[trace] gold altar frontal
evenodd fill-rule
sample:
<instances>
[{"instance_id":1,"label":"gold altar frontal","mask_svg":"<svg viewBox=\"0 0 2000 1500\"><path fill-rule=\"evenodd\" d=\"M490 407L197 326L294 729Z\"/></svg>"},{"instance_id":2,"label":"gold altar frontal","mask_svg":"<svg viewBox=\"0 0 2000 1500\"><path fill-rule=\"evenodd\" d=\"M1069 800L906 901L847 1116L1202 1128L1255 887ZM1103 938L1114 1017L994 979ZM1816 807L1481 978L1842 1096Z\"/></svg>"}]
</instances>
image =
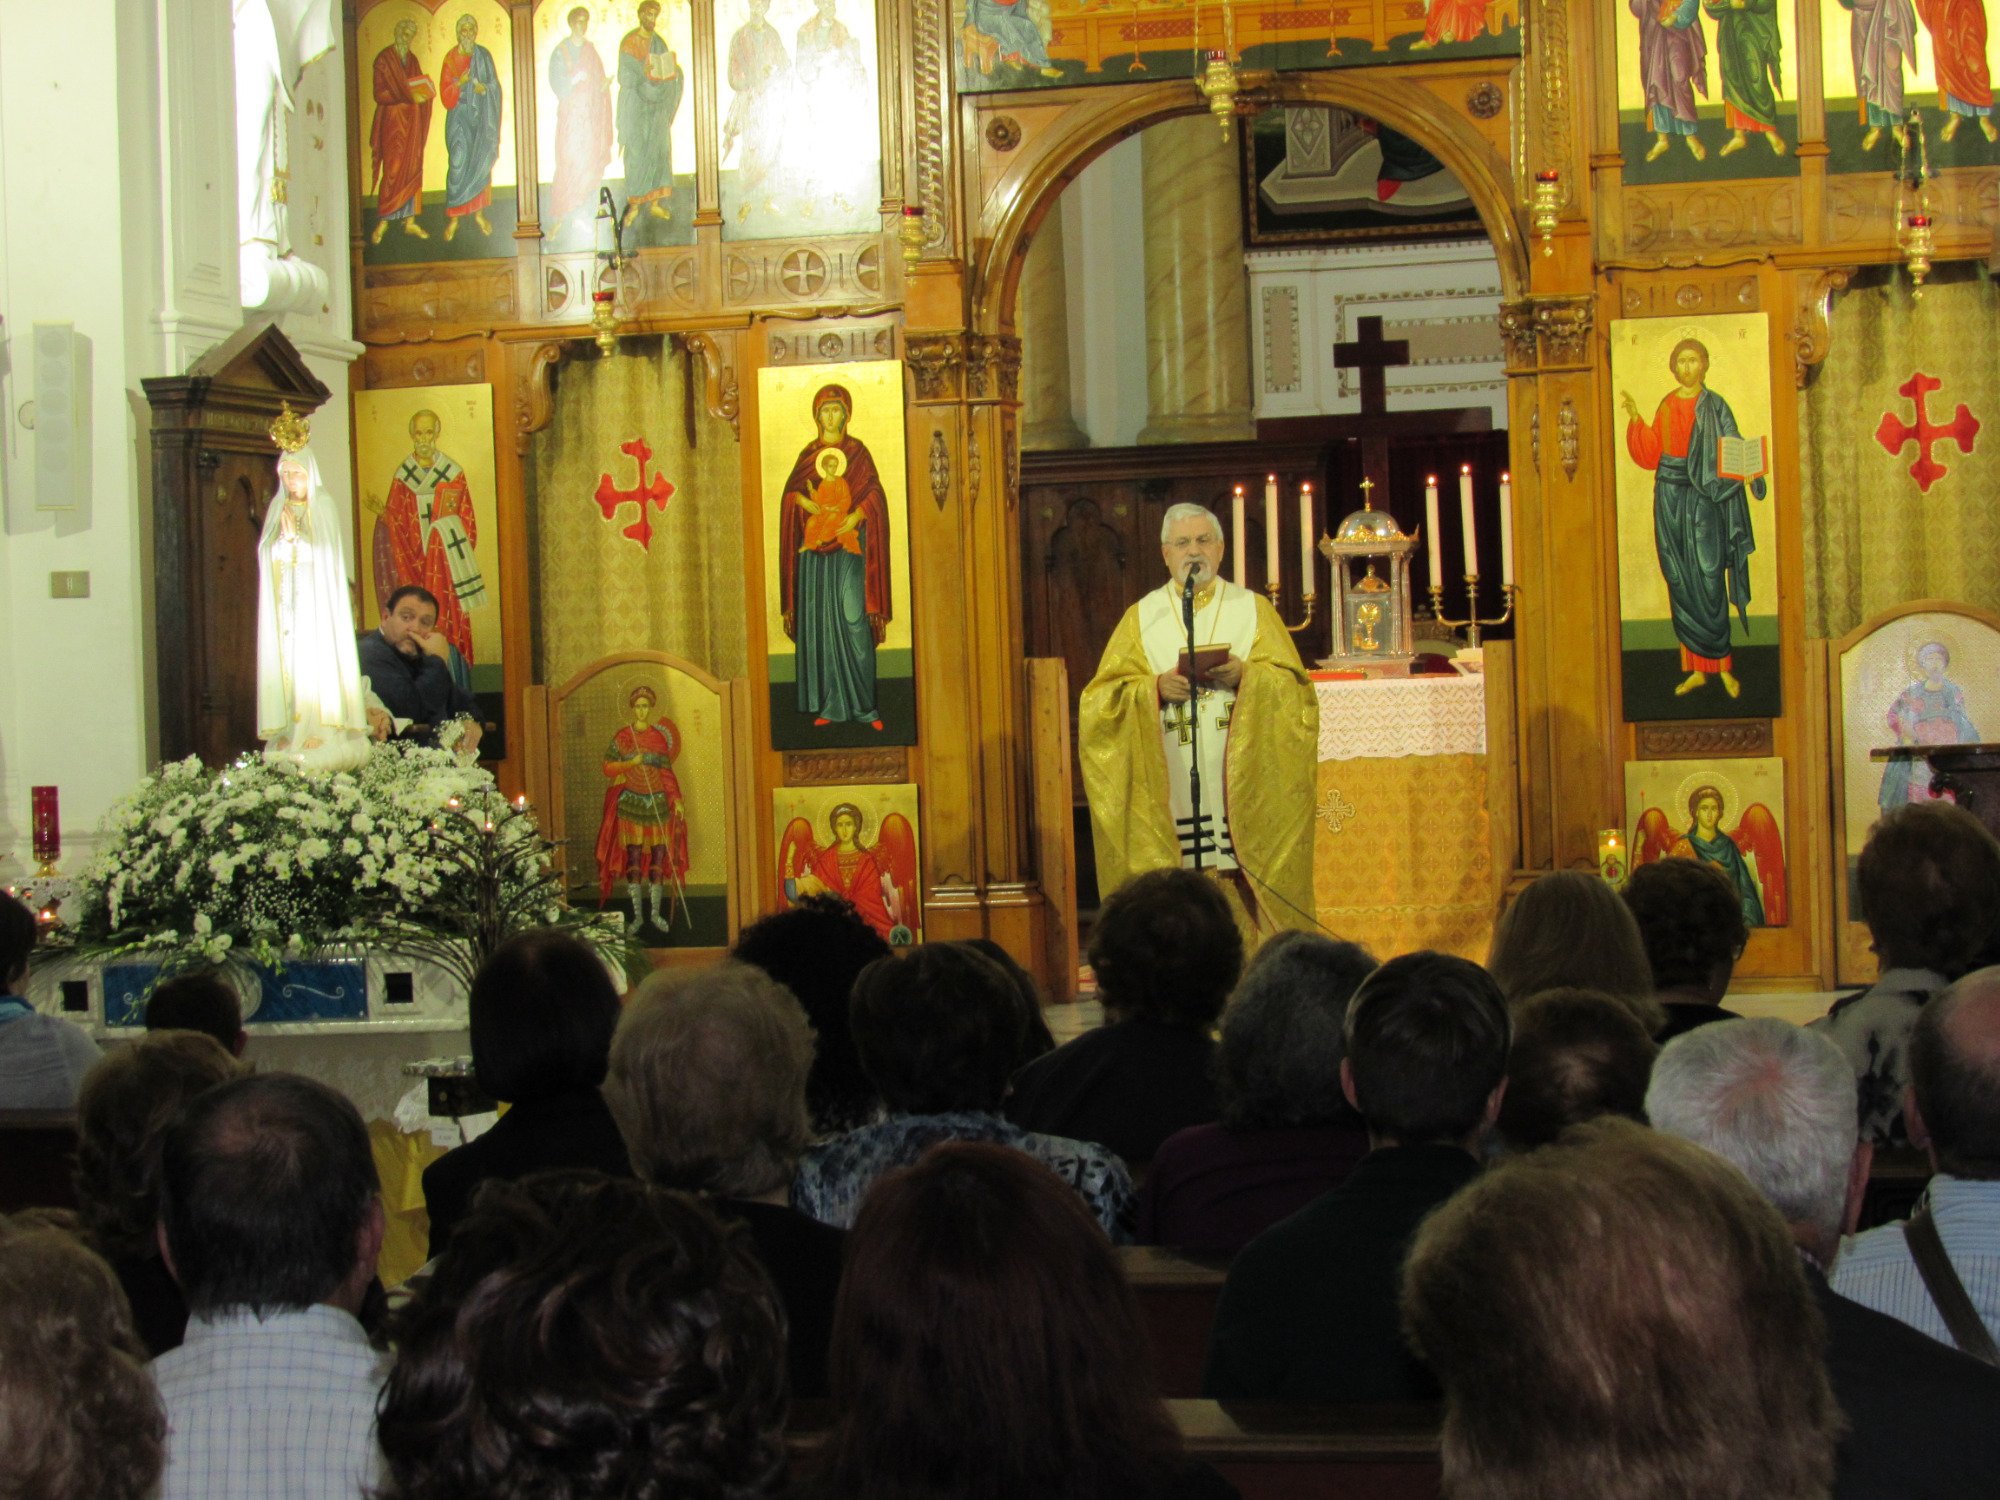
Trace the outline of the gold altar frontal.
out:
<instances>
[{"instance_id":1,"label":"gold altar frontal","mask_svg":"<svg viewBox=\"0 0 2000 1500\"><path fill-rule=\"evenodd\" d=\"M1506 864L1512 861L1512 799L1495 799L1499 756L1488 756L1489 728L1503 748L1512 736L1507 706L1505 677L1465 676L1333 681L1316 673L1320 726L1316 783L1314 876L1316 919L1337 937L1366 945L1380 960L1419 949L1438 949L1483 962L1490 939ZM1505 668L1505 653L1489 649L1489 667ZM1489 711L1488 697L1499 698L1499 714Z\"/></svg>"}]
</instances>

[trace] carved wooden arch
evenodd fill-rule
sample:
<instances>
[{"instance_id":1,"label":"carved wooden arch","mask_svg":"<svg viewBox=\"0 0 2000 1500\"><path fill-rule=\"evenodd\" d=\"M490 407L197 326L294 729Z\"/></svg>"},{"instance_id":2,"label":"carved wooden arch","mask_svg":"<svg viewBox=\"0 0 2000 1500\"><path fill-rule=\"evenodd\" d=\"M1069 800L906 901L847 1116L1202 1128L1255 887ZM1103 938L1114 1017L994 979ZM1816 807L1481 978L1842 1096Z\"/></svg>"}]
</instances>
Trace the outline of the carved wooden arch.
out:
<instances>
[{"instance_id":1,"label":"carved wooden arch","mask_svg":"<svg viewBox=\"0 0 2000 1500\"><path fill-rule=\"evenodd\" d=\"M1017 159L992 187L980 216L970 288L974 329L992 333L1012 331L1021 266L1030 236L1064 189L1098 155L1150 125L1179 116L1204 113L1207 107L1186 79L1096 89L1022 144ZM1367 115L1412 137L1437 156L1464 186L1491 241L1500 270L1503 301L1526 295L1529 287L1529 251L1516 213L1509 165L1461 111L1399 69L1349 68L1261 75L1243 97L1260 108L1289 103L1325 104Z\"/></svg>"}]
</instances>

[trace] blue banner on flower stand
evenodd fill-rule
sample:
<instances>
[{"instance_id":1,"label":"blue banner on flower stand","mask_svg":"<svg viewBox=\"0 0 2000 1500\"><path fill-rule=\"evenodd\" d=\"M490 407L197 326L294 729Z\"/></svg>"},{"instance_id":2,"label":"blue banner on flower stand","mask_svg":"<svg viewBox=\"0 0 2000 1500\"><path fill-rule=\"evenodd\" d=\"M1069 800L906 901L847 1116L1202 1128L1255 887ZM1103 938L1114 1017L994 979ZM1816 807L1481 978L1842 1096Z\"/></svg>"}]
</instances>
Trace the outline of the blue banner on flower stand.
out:
<instances>
[{"instance_id":1,"label":"blue banner on flower stand","mask_svg":"<svg viewBox=\"0 0 2000 1500\"><path fill-rule=\"evenodd\" d=\"M294 962L275 970L254 964L243 966L255 979L260 991L257 1003L244 1005L245 1023L303 1023L368 1019L366 965L360 959ZM143 1027L144 1001L163 965L156 962L127 961L107 965L103 971L104 1023L109 1028Z\"/></svg>"}]
</instances>

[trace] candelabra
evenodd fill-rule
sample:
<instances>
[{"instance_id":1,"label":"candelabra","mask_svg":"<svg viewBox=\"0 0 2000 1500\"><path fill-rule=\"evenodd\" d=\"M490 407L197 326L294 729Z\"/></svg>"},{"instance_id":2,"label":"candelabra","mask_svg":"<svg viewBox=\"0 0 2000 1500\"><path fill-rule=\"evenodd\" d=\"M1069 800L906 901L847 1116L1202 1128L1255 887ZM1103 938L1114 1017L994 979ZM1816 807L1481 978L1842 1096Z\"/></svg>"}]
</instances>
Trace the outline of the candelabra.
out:
<instances>
[{"instance_id":1,"label":"candelabra","mask_svg":"<svg viewBox=\"0 0 2000 1500\"><path fill-rule=\"evenodd\" d=\"M1894 229L1896 242L1911 278L1913 299L1922 300L1935 246L1934 220L1928 187L1932 177L1923 122L1919 113L1912 109L1898 137L1901 147L1894 206Z\"/></svg>"},{"instance_id":2,"label":"candelabra","mask_svg":"<svg viewBox=\"0 0 2000 1500\"><path fill-rule=\"evenodd\" d=\"M1433 581L1428 588L1431 599L1432 619L1454 631L1462 628L1468 631L1468 645L1475 650L1481 648L1482 630L1507 623L1512 618L1519 585L1505 583L1501 587L1505 607L1495 618L1480 618L1477 604L1479 577L1475 572L1464 575L1468 598L1467 618L1454 620L1443 615L1442 584Z\"/></svg>"},{"instance_id":3,"label":"candelabra","mask_svg":"<svg viewBox=\"0 0 2000 1500\"><path fill-rule=\"evenodd\" d=\"M1280 620L1290 633L1299 633L1309 628L1314 621L1317 598L1316 592L1309 590L1302 595L1303 617L1297 624L1291 624L1283 621L1280 605L1280 585L1274 581L1267 585L1265 592Z\"/></svg>"}]
</instances>

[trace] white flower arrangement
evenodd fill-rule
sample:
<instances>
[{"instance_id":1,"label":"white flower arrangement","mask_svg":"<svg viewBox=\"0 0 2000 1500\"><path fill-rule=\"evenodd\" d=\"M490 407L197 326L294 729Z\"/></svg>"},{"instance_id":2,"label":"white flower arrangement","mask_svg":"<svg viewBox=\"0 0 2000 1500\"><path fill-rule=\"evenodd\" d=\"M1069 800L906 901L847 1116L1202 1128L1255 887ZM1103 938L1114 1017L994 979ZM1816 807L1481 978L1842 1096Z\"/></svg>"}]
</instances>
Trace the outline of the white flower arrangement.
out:
<instances>
[{"instance_id":1,"label":"white flower arrangement","mask_svg":"<svg viewBox=\"0 0 2000 1500\"><path fill-rule=\"evenodd\" d=\"M79 879L71 937L75 952L102 959L145 950L196 963L245 959L273 967L306 954L359 945L415 951L446 964L469 984L472 969L505 937L528 926L563 925L596 946L617 949L616 932L562 903L535 820L524 803L507 803L488 772L446 750L395 743L379 746L354 772L305 772L249 755L216 772L193 757L166 765L140 782L108 815L98 852Z\"/></svg>"}]
</instances>

